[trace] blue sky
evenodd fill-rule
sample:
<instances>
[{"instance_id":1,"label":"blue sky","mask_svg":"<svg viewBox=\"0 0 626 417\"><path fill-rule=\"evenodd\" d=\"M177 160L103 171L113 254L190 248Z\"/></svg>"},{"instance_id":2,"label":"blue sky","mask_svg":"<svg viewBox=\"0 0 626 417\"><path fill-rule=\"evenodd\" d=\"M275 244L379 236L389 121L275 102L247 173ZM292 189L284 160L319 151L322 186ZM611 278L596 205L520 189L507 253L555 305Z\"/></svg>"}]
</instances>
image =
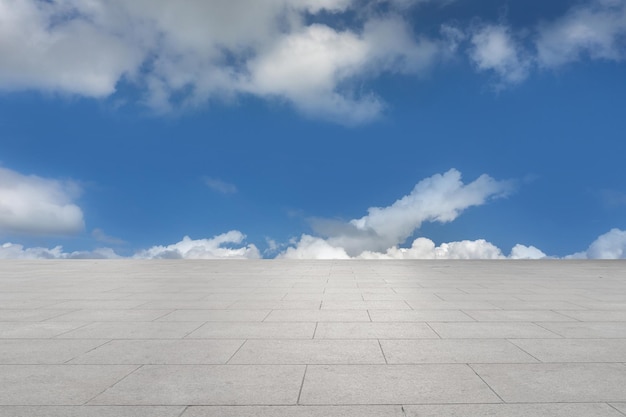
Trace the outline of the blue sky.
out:
<instances>
[{"instance_id":1,"label":"blue sky","mask_svg":"<svg viewBox=\"0 0 626 417\"><path fill-rule=\"evenodd\" d=\"M0 0L0 257L213 257L375 258L626 257L626 143L626 0L551 1L371 0L257 0L168 2L154 1Z\"/></svg>"}]
</instances>

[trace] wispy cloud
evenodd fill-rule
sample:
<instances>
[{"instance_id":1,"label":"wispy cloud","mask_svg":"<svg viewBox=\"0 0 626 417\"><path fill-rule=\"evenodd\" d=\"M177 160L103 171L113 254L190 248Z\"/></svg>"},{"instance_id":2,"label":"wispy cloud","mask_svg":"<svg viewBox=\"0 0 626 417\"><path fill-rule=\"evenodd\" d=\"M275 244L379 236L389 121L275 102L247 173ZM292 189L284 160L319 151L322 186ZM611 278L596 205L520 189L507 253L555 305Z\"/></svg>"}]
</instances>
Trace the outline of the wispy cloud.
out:
<instances>
[{"instance_id":1,"label":"wispy cloud","mask_svg":"<svg viewBox=\"0 0 626 417\"><path fill-rule=\"evenodd\" d=\"M124 245L128 243L122 239L107 235L102 229L97 228L92 231L91 235L96 241L105 243L113 245Z\"/></svg>"},{"instance_id":2,"label":"wispy cloud","mask_svg":"<svg viewBox=\"0 0 626 417\"><path fill-rule=\"evenodd\" d=\"M234 194L239 191L235 185L216 178L208 177L204 177L203 180L208 187L214 191L224 194Z\"/></svg>"}]
</instances>

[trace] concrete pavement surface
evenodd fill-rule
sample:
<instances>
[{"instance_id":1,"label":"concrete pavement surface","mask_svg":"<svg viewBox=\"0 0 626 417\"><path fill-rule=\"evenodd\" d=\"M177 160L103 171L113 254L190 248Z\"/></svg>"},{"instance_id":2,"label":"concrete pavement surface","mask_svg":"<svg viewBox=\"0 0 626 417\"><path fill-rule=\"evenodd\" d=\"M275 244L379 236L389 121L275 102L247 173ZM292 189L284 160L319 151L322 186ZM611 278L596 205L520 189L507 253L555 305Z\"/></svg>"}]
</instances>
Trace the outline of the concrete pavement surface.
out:
<instances>
[{"instance_id":1,"label":"concrete pavement surface","mask_svg":"<svg viewBox=\"0 0 626 417\"><path fill-rule=\"evenodd\" d=\"M540 417L626 417L626 261L281 261L84 260L24 261L0 261L0 417L131 417Z\"/></svg>"}]
</instances>

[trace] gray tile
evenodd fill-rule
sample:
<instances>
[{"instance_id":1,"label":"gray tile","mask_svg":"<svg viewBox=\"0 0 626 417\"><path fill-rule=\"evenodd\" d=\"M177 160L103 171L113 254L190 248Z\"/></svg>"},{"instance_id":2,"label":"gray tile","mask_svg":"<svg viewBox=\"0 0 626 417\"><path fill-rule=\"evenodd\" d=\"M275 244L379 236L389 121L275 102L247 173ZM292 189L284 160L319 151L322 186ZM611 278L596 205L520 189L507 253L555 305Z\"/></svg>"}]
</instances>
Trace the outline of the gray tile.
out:
<instances>
[{"instance_id":1,"label":"gray tile","mask_svg":"<svg viewBox=\"0 0 626 417\"><path fill-rule=\"evenodd\" d=\"M125 309L121 310L117 309L84 309L60 315L47 321L53 322L70 321L68 322L85 321L94 322L117 321L151 321L167 314L172 310L151 310Z\"/></svg>"},{"instance_id":2,"label":"gray tile","mask_svg":"<svg viewBox=\"0 0 626 417\"><path fill-rule=\"evenodd\" d=\"M353 310L361 310L376 309L389 310L387 309L396 310L411 310L408 304L401 300L379 301L360 301L324 300L321 305L321 309L326 310L334 310L338 309Z\"/></svg>"},{"instance_id":3,"label":"gray tile","mask_svg":"<svg viewBox=\"0 0 626 417\"><path fill-rule=\"evenodd\" d=\"M0 406L0 417L179 417L186 407L180 406L157 406L153 407L147 406Z\"/></svg>"},{"instance_id":4,"label":"gray tile","mask_svg":"<svg viewBox=\"0 0 626 417\"><path fill-rule=\"evenodd\" d=\"M75 358L69 363L84 364L225 364L243 343L243 340L115 340L89 352Z\"/></svg>"},{"instance_id":5,"label":"gray tile","mask_svg":"<svg viewBox=\"0 0 626 417\"><path fill-rule=\"evenodd\" d=\"M457 310L369 310L370 315L373 322L440 322L472 322L475 320L461 311Z\"/></svg>"},{"instance_id":6,"label":"gray tile","mask_svg":"<svg viewBox=\"0 0 626 417\"><path fill-rule=\"evenodd\" d=\"M319 340L248 340L229 362L231 364L382 364L386 363L377 340Z\"/></svg>"},{"instance_id":7,"label":"gray tile","mask_svg":"<svg viewBox=\"0 0 626 417\"><path fill-rule=\"evenodd\" d=\"M408 299L406 302L410 305L412 309L419 310L463 310L467 309L496 310L500 308L488 302L482 301L456 301L456 302L437 300L433 301L429 301Z\"/></svg>"},{"instance_id":8,"label":"gray tile","mask_svg":"<svg viewBox=\"0 0 626 417\"><path fill-rule=\"evenodd\" d=\"M589 322L597 321L610 322L626 322L626 310L613 311L601 310L580 310L578 311L560 311L558 312L578 320Z\"/></svg>"},{"instance_id":9,"label":"gray tile","mask_svg":"<svg viewBox=\"0 0 626 417\"><path fill-rule=\"evenodd\" d=\"M189 334L186 338L223 339L274 339L278 338L291 339L312 339L317 324L312 322L308 323L303 322L299 323L273 322L208 322Z\"/></svg>"},{"instance_id":10,"label":"gray tile","mask_svg":"<svg viewBox=\"0 0 626 417\"><path fill-rule=\"evenodd\" d=\"M0 322L0 338L49 338L57 336L86 325L88 323L82 322Z\"/></svg>"},{"instance_id":11,"label":"gray tile","mask_svg":"<svg viewBox=\"0 0 626 417\"><path fill-rule=\"evenodd\" d=\"M383 404L424 403L478 403L501 402L498 398L467 365L310 365L308 367L299 403L320 405L361 404Z\"/></svg>"},{"instance_id":12,"label":"gray tile","mask_svg":"<svg viewBox=\"0 0 626 417\"><path fill-rule=\"evenodd\" d=\"M240 322L261 321L268 316L271 310L197 310L176 310L160 318L159 321L170 322L212 321L223 322L232 322L230 321Z\"/></svg>"},{"instance_id":13,"label":"gray tile","mask_svg":"<svg viewBox=\"0 0 626 417\"><path fill-rule=\"evenodd\" d=\"M238 301L232 304L228 309L251 310L280 310L303 309L308 310L320 308L321 301L289 300L266 300L264 301Z\"/></svg>"},{"instance_id":14,"label":"gray tile","mask_svg":"<svg viewBox=\"0 0 626 417\"><path fill-rule=\"evenodd\" d=\"M513 344L501 339L432 339L428 340L380 340L385 357L390 364L453 363L522 363L526 362L533 363L538 362Z\"/></svg>"},{"instance_id":15,"label":"gray tile","mask_svg":"<svg viewBox=\"0 0 626 417\"><path fill-rule=\"evenodd\" d=\"M583 364L482 364L472 365L473 368L505 402L597 402L626 401L626 367L622 364L589 363Z\"/></svg>"},{"instance_id":16,"label":"gray tile","mask_svg":"<svg viewBox=\"0 0 626 417\"><path fill-rule=\"evenodd\" d=\"M443 338L461 338L465 339L476 338L559 338L560 336L533 323L498 322L444 323L432 322L430 325L437 334Z\"/></svg>"},{"instance_id":17,"label":"gray tile","mask_svg":"<svg viewBox=\"0 0 626 417\"><path fill-rule=\"evenodd\" d=\"M572 318L552 311L542 310L464 310L465 313L477 321L482 322L525 322L548 321L577 321Z\"/></svg>"},{"instance_id":18,"label":"gray tile","mask_svg":"<svg viewBox=\"0 0 626 417\"><path fill-rule=\"evenodd\" d=\"M541 322L541 326L557 334L567 338L626 338L626 322L545 322Z\"/></svg>"},{"instance_id":19,"label":"gray tile","mask_svg":"<svg viewBox=\"0 0 626 417\"><path fill-rule=\"evenodd\" d=\"M581 403L579 404L475 404L453 405L409 405L403 406L407 417L623 417L616 411L606 404L596 403L587 404Z\"/></svg>"},{"instance_id":20,"label":"gray tile","mask_svg":"<svg viewBox=\"0 0 626 417\"><path fill-rule=\"evenodd\" d=\"M626 414L626 403L611 403L611 407L612 406L621 412L625 414Z\"/></svg>"},{"instance_id":21,"label":"gray tile","mask_svg":"<svg viewBox=\"0 0 626 417\"><path fill-rule=\"evenodd\" d=\"M86 402L136 369L136 366L58 365L0 365L0 405L81 405Z\"/></svg>"},{"instance_id":22,"label":"gray tile","mask_svg":"<svg viewBox=\"0 0 626 417\"><path fill-rule=\"evenodd\" d=\"M72 311L73 310L61 309L0 309L0 322L10 322L33 321L43 321Z\"/></svg>"},{"instance_id":23,"label":"gray tile","mask_svg":"<svg viewBox=\"0 0 626 417\"><path fill-rule=\"evenodd\" d=\"M367 311L363 310L273 310L265 321L270 322L276 321L283 322L363 322L369 322L370 320Z\"/></svg>"},{"instance_id":24,"label":"gray tile","mask_svg":"<svg viewBox=\"0 0 626 417\"><path fill-rule=\"evenodd\" d=\"M0 339L0 364L62 364L78 356L107 342L107 340L77 340L31 339Z\"/></svg>"},{"instance_id":25,"label":"gray tile","mask_svg":"<svg viewBox=\"0 0 626 417\"><path fill-rule=\"evenodd\" d=\"M90 339L179 339L184 337L189 333L198 328L203 322L96 322L58 336L58 338Z\"/></svg>"},{"instance_id":26,"label":"gray tile","mask_svg":"<svg viewBox=\"0 0 626 417\"><path fill-rule=\"evenodd\" d=\"M400 406L299 406L250 406L228 407L219 406L205 407L197 406L189 407L181 417L405 417Z\"/></svg>"},{"instance_id":27,"label":"gray tile","mask_svg":"<svg viewBox=\"0 0 626 417\"><path fill-rule=\"evenodd\" d=\"M318 323L315 335L315 339L407 339L440 338L426 323L412 322L399 323L387 322L365 322L361 323L353 322L329 322L325 323Z\"/></svg>"},{"instance_id":28,"label":"gray tile","mask_svg":"<svg viewBox=\"0 0 626 417\"><path fill-rule=\"evenodd\" d=\"M137 300L72 300L61 302L50 307L57 309L69 309L73 310L80 309L124 309L137 307L145 304L145 301Z\"/></svg>"},{"instance_id":29,"label":"gray tile","mask_svg":"<svg viewBox=\"0 0 626 417\"><path fill-rule=\"evenodd\" d=\"M293 365L276 365L272 366L256 365L243 366L237 365L146 365L91 401L92 404L101 405L275 405L291 405L296 403L305 369L305 366Z\"/></svg>"},{"instance_id":30,"label":"gray tile","mask_svg":"<svg viewBox=\"0 0 626 417\"><path fill-rule=\"evenodd\" d=\"M546 362L626 362L626 339L515 339L511 339L510 341L541 361Z\"/></svg>"}]
</instances>

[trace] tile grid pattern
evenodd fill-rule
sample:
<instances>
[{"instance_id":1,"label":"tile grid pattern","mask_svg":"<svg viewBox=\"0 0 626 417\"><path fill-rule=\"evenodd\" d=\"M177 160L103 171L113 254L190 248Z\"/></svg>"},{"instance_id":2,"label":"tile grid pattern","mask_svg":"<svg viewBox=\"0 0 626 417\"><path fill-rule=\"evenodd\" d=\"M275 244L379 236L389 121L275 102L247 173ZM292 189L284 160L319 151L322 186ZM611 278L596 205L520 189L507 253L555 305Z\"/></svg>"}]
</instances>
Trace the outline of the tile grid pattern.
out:
<instances>
[{"instance_id":1,"label":"tile grid pattern","mask_svg":"<svg viewBox=\"0 0 626 417\"><path fill-rule=\"evenodd\" d=\"M83 261L0 261L0 417L42 416L273 417L378 417L581 416L626 417L626 262L602 261Z\"/></svg>"}]
</instances>

